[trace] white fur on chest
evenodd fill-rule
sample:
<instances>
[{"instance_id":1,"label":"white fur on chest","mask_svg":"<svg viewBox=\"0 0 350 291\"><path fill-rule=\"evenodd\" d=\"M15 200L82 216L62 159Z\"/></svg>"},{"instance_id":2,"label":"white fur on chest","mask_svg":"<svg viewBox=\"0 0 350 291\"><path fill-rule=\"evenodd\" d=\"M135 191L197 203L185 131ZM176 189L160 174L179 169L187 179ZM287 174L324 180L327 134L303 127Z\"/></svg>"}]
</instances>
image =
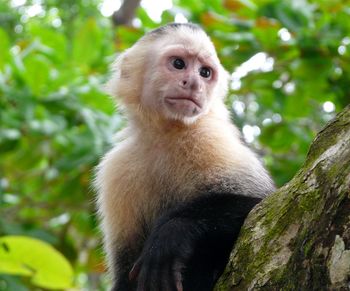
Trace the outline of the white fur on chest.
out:
<instances>
[{"instance_id":1,"label":"white fur on chest","mask_svg":"<svg viewBox=\"0 0 350 291\"><path fill-rule=\"evenodd\" d=\"M119 234L123 236L132 236L131 229L137 229L142 223L151 224L161 209L199 194L199 189L209 185L217 185L218 190L229 191L233 189L239 189L244 194L251 195L254 191L253 184L257 183L256 188L260 187L260 183L265 183L268 188L270 180L261 164L250 150L242 144L235 132L235 127L219 120L215 124L212 120L188 131L163 132L165 134L155 136L135 133L131 134L107 154L99 166L96 180L99 191L98 199L102 222L105 227L105 233ZM244 187L237 188L238 183Z\"/></svg>"}]
</instances>

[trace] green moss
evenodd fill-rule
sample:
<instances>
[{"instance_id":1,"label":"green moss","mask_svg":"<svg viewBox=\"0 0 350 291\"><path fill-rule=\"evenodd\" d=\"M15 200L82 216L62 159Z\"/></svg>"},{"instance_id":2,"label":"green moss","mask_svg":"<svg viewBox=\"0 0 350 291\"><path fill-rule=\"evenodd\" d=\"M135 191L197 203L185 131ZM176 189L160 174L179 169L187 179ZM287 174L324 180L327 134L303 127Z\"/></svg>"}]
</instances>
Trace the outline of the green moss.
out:
<instances>
[{"instance_id":1,"label":"green moss","mask_svg":"<svg viewBox=\"0 0 350 291\"><path fill-rule=\"evenodd\" d=\"M312 254L309 252L313 251L314 243L314 241L313 240L309 240L305 239L302 241L306 241L305 242L302 249L303 251L303 255L304 257L308 257ZM305 237L306 239L306 236Z\"/></svg>"},{"instance_id":2,"label":"green moss","mask_svg":"<svg viewBox=\"0 0 350 291\"><path fill-rule=\"evenodd\" d=\"M319 204L320 198L320 194L318 190L313 191L309 192L305 196L300 198L299 204L298 207L300 208L300 212L303 213L308 212L310 213L314 211L315 210L315 206Z\"/></svg>"},{"instance_id":3,"label":"green moss","mask_svg":"<svg viewBox=\"0 0 350 291\"><path fill-rule=\"evenodd\" d=\"M342 134L347 128L350 123L350 105L348 105L342 112L337 115L336 119L329 122L323 130L319 132L311 146L307 155L307 159L305 165L302 167L305 167L316 161L319 156L327 149L336 143L340 139L342 138ZM338 134L333 134L336 132Z\"/></svg>"},{"instance_id":4,"label":"green moss","mask_svg":"<svg viewBox=\"0 0 350 291\"><path fill-rule=\"evenodd\" d=\"M329 124L318 136L315 143L311 146L307 162L293 180L264 200L249 217L242 231L234 253L235 254L226 273L226 279L222 281L217 290L246 290L253 285L253 289L266 290L326 290L330 285L327 270L327 253L334 241L334 236L344 230L344 226L347 222L343 218L348 217L350 201L345 198L348 193L349 182L347 178L350 171L350 142L348 136L350 121L350 105L339 117L339 120ZM332 146L337 145L329 151L329 155L319 156ZM261 282L254 282L260 278ZM336 225L341 225L341 229Z\"/></svg>"}]
</instances>

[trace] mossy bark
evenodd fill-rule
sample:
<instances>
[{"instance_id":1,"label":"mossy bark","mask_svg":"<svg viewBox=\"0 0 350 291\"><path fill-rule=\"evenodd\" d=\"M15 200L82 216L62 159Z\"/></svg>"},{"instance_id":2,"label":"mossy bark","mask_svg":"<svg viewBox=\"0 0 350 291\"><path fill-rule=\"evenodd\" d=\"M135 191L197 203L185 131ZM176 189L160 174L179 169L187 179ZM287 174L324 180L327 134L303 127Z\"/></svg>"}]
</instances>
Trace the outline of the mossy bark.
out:
<instances>
[{"instance_id":1,"label":"mossy bark","mask_svg":"<svg viewBox=\"0 0 350 291\"><path fill-rule=\"evenodd\" d=\"M348 106L319 133L311 146L305 163L302 168L290 182L267 198L253 210L246 221L232 254L225 272L217 286L216 290L350 290L350 106Z\"/></svg>"}]
</instances>

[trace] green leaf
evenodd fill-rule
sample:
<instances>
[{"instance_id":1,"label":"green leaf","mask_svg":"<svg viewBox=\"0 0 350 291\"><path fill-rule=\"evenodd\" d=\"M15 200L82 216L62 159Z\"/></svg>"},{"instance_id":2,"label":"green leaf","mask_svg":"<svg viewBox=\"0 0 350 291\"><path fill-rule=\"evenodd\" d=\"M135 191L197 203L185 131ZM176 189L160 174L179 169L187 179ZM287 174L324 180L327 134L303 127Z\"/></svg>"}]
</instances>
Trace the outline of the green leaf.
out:
<instances>
[{"instance_id":1,"label":"green leaf","mask_svg":"<svg viewBox=\"0 0 350 291\"><path fill-rule=\"evenodd\" d=\"M266 51L274 50L278 45L279 41L278 34L279 29L281 28L280 23L272 19L267 18L263 17L261 17L256 20L255 26L252 30L256 38L261 44L263 49Z\"/></svg>"},{"instance_id":2,"label":"green leaf","mask_svg":"<svg viewBox=\"0 0 350 291\"><path fill-rule=\"evenodd\" d=\"M91 66L94 62L98 60L100 53L98 49L101 46L102 36L101 32L98 27L95 19L89 17L86 21L82 22L74 38L73 47L73 57L76 62L81 65L86 66Z\"/></svg>"},{"instance_id":3,"label":"green leaf","mask_svg":"<svg viewBox=\"0 0 350 291\"><path fill-rule=\"evenodd\" d=\"M269 2L266 6L262 6L260 11L261 15L266 16L270 18L274 18L281 22L284 27L293 32L298 31L310 25L312 19L313 13L313 6L309 4L304 0L301 0L297 2L287 1L274 1L270 3Z\"/></svg>"},{"instance_id":4,"label":"green leaf","mask_svg":"<svg viewBox=\"0 0 350 291\"><path fill-rule=\"evenodd\" d=\"M52 28L42 27L44 26L40 23L35 22L34 24L29 23L29 29L33 39L39 39L41 44L53 50L52 59L56 60L57 64L61 63L65 61L67 56L67 41L64 35L60 32Z\"/></svg>"},{"instance_id":5,"label":"green leaf","mask_svg":"<svg viewBox=\"0 0 350 291\"><path fill-rule=\"evenodd\" d=\"M49 64L47 59L42 55L38 54L38 55L33 54L29 56L24 60L25 67L24 78L32 91L36 96L40 95L40 94L47 85L47 81L49 80Z\"/></svg>"},{"instance_id":6,"label":"green leaf","mask_svg":"<svg viewBox=\"0 0 350 291\"><path fill-rule=\"evenodd\" d=\"M27 276L31 277L31 282L37 286L49 289L60 289L72 287L73 275L73 269L67 260L56 250L50 245L40 240L23 236L4 236L0 238L0 273Z\"/></svg>"},{"instance_id":7,"label":"green leaf","mask_svg":"<svg viewBox=\"0 0 350 291\"><path fill-rule=\"evenodd\" d=\"M8 61L10 45L8 36L6 32L2 29L0 27L0 69L2 69L6 62L7 61Z\"/></svg>"},{"instance_id":8,"label":"green leaf","mask_svg":"<svg viewBox=\"0 0 350 291\"><path fill-rule=\"evenodd\" d=\"M249 0L224 0L223 3L224 7L233 12L241 17L246 18L253 18L257 9L257 5L253 2Z\"/></svg>"}]
</instances>

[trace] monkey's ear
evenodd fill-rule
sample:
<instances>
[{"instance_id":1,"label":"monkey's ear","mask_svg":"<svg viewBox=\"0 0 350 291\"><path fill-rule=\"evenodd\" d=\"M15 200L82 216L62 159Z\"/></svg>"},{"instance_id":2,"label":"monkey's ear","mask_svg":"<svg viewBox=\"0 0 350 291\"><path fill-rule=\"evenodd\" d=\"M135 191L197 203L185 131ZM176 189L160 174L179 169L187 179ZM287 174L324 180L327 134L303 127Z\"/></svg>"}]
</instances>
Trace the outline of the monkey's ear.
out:
<instances>
[{"instance_id":1,"label":"monkey's ear","mask_svg":"<svg viewBox=\"0 0 350 291\"><path fill-rule=\"evenodd\" d=\"M121 100L124 105L131 104L139 104L139 98L141 90L143 83L143 69L144 57L139 51L138 47L134 47L130 48L118 56L112 66L112 75L110 79L107 83L105 87L105 91L112 96L117 98Z\"/></svg>"},{"instance_id":2,"label":"monkey's ear","mask_svg":"<svg viewBox=\"0 0 350 291\"><path fill-rule=\"evenodd\" d=\"M219 81L217 87L216 85L216 89L215 96L217 96L222 99L225 99L227 95L230 78L230 74L221 66L220 68L219 77Z\"/></svg>"},{"instance_id":3,"label":"monkey's ear","mask_svg":"<svg viewBox=\"0 0 350 291\"><path fill-rule=\"evenodd\" d=\"M104 87L104 91L108 94L115 97L119 96L118 91L118 90L121 80L123 73L123 66L124 60L126 56L127 50L119 55L113 63L111 67L111 69L112 73L110 78Z\"/></svg>"}]
</instances>

